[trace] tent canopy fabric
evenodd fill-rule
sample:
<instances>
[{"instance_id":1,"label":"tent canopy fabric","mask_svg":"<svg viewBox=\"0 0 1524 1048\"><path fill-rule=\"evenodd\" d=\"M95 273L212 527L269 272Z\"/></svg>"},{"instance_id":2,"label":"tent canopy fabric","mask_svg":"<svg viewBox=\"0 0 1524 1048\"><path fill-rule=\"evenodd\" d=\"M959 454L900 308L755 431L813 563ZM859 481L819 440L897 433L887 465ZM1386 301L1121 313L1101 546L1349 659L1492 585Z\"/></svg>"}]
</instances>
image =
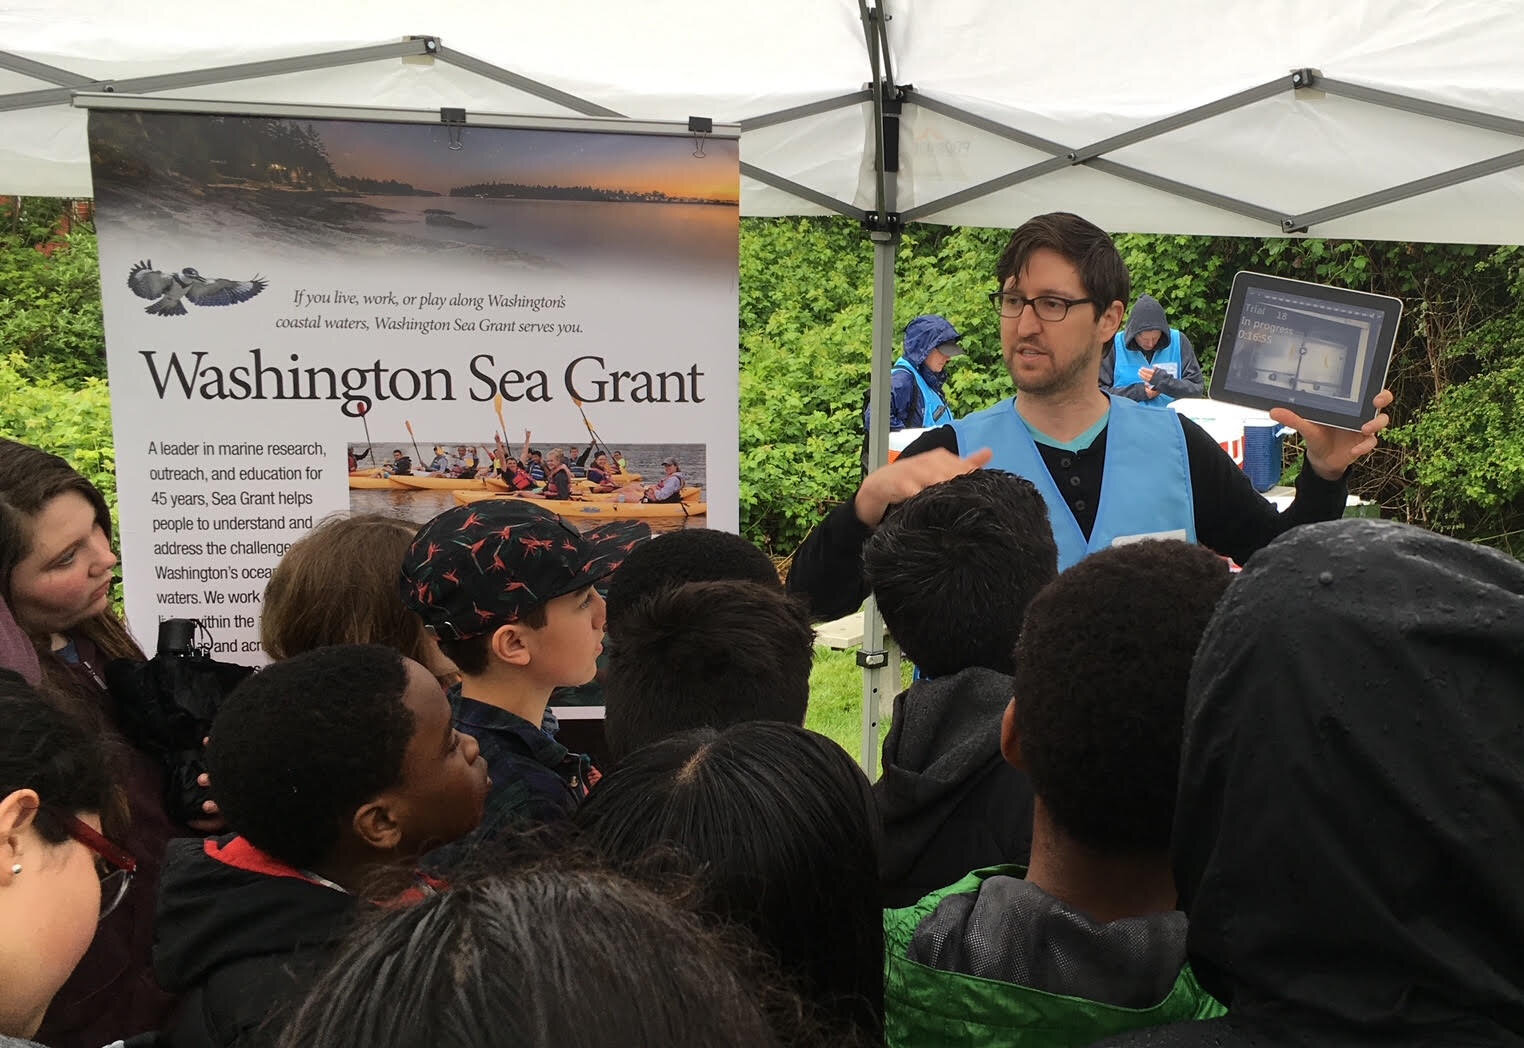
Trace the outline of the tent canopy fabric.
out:
<instances>
[{"instance_id":1,"label":"tent canopy fabric","mask_svg":"<svg viewBox=\"0 0 1524 1048\"><path fill-rule=\"evenodd\" d=\"M1267 236L1306 230L1316 235L1488 243L1524 241L1524 24L1516 0L1355 0L1341 5L1299 0L1249 6L1175 0L1140 8L1113 0L1080 0L1042 12L984 0L888 1L878 6L888 46L881 69L902 101L894 211L911 220L1007 227L1043 210L1073 210L1112 230ZM875 79L860 5L848 0L776 0L767 4L700 5L681 0L633 4L594 0L578 5L371 2L322 4L269 0L237 17L153 16L115 0L18 0L0 15L0 193L89 196L84 112L69 105L69 91L103 89L182 98L554 115L572 111L557 91L605 112L660 121L702 116L743 126L743 211L756 216L875 209L875 110L863 89ZM254 77L225 67L394 45L423 34L438 40L437 50ZM139 78L212 71L172 90ZM767 117L797 107L824 108L780 123Z\"/></svg>"},{"instance_id":2,"label":"tent canopy fabric","mask_svg":"<svg viewBox=\"0 0 1524 1048\"><path fill-rule=\"evenodd\" d=\"M762 4L592 0L569 6L525 3L269 0L249 9L150 11L115 0L11 0L0 13L0 194L91 196L85 110L71 106L72 91L268 104L358 106L536 116L597 115L741 125L742 213L763 216L838 213L869 220L875 262L870 461L885 462L897 230L907 220L1010 228L1043 211L1071 210L1112 231L1267 236L1304 232L1331 237L1524 244L1524 22L1517 0L1273 0L1258 4L1176 0L1138 6L1117 0L1078 0L1044 11L990 0L774 0ZM876 775L879 704L900 679L890 652L865 649L861 761ZM877 610L867 602L863 635L882 636Z\"/></svg>"}]
</instances>

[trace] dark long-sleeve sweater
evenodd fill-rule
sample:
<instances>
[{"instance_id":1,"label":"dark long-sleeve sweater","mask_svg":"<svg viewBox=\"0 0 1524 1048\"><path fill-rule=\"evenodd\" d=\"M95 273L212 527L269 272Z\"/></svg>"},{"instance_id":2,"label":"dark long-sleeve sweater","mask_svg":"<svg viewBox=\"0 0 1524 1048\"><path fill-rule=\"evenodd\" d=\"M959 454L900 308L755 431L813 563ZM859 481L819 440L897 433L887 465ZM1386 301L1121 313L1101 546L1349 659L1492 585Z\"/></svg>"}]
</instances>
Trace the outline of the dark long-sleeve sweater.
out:
<instances>
[{"instance_id":1,"label":"dark long-sleeve sweater","mask_svg":"<svg viewBox=\"0 0 1524 1048\"><path fill-rule=\"evenodd\" d=\"M1244 473L1203 428L1181 416L1191 479L1196 533L1201 544L1241 564L1283 532L1298 524L1337 519L1344 511L1348 489L1343 479L1328 482L1308 467L1300 470L1294 503L1282 513L1257 493ZM861 569L861 550L872 530L858 520L853 499L832 511L796 551L788 582L788 591L805 598L815 619L831 619L853 612L869 594ZM1101 488L1107 433L1104 429L1088 448L1073 452L1037 443L1039 452L1087 539L1094 525ZM911 444L901 457L941 448L964 454L978 449L959 449L955 429L947 425L927 432Z\"/></svg>"}]
</instances>

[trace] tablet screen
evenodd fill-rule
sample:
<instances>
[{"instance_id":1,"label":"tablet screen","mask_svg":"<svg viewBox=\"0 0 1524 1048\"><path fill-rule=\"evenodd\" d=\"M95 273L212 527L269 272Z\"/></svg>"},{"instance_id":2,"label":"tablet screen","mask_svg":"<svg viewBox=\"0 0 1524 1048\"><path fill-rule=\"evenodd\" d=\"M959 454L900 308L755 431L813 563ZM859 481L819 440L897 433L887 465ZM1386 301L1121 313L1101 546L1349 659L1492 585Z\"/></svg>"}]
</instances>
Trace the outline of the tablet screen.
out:
<instances>
[{"instance_id":1,"label":"tablet screen","mask_svg":"<svg viewBox=\"0 0 1524 1048\"><path fill-rule=\"evenodd\" d=\"M1209 391L1213 399L1264 409L1283 406L1308 419L1355 430L1377 413L1371 402L1386 380L1401 312L1401 301L1395 298L1242 271L1235 276Z\"/></svg>"}]
</instances>

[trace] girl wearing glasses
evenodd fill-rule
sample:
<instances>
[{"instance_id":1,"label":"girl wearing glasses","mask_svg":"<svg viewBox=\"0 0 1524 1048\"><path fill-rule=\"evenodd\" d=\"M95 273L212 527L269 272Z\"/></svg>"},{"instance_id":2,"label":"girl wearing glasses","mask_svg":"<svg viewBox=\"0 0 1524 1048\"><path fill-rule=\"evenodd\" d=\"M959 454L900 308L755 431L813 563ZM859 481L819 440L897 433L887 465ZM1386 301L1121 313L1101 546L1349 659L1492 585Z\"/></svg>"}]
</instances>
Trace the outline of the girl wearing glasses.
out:
<instances>
[{"instance_id":1,"label":"girl wearing glasses","mask_svg":"<svg viewBox=\"0 0 1524 1048\"><path fill-rule=\"evenodd\" d=\"M119 741L114 706L105 685L105 667L112 659L145 657L110 607L117 559L111 544L111 522L106 502L94 485L59 457L15 441L0 439L0 595L35 652L41 670L42 694L97 736ZM153 756L121 743L120 782L129 812L121 840L139 862L138 883L103 926L43 1022L39 1039L56 1048L93 1048L118 1038L161 1028L174 1001L157 987L149 972L159 871L168 841L175 836L200 836L197 829L172 820L165 809L165 772Z\"/></svg>"},{"instance_id":2,"label":"girl wearing glasses","mask_svg":"<svg viewBox=\"0 0 1524 1048\"><path fill-rule=\"evenodd\" d=\"M28 1038L36 1034L48 1005L92 943L98 923L122 900L136 866L133 858L101 834L102 818L120 806L108 774L105 746L76 719L39 696L17 673L0 669L0 756L0 929L0 1037Z\"/></svg>"}]
</instances>

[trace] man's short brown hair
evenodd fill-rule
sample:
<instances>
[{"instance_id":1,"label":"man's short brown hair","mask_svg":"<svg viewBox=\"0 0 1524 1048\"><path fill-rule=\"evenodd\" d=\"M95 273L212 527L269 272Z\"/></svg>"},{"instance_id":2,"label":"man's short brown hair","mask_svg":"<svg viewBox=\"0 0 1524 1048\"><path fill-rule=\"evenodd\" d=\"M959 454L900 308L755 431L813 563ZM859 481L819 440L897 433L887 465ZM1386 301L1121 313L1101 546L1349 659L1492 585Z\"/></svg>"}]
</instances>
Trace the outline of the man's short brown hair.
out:
<instances>
[{"instance_id":1,"label":"man's short brown hair","mask_svg":"<svg viewBox=\"0 0 1524 1048\"><path fill-rule=\"evenodd\" d=\"M1111 237L1097 226L1072 213L1056 212L1033 217L1014 231L997 264L997 278L1001 288L1022 270L1033 252L1042 249L1053 250L1077 268L1088 295L1095 300L1093 307L1097 318L1114 302L1127 303L1130 299L1130 275Z\"/></svg>"}]
</instances>

